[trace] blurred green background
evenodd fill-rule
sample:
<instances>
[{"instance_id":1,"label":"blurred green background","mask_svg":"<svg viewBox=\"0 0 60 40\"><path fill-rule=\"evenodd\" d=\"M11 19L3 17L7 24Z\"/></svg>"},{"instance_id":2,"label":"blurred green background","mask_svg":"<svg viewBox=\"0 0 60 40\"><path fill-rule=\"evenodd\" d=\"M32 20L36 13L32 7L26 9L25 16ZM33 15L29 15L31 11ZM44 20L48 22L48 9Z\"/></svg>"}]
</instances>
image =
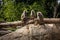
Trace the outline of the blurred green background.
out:
<instances>
[{"instance_id":1,"label":"blurred green background","mask_svg":"<svg viewBox=\"0 0 60 40\"><path fill-rule=\"evenodd\" d=\"M41 11L43 13L44 17L49 18L59 18L60 16L60 7L59 9L60 5L60 2L58 5L58 0L0 0L0 21L15 21L20 20L20 17L23 11L24 10L28 10L29 15L30 13L30 12L32 9L36 11L34 12Z\"/></svg>"}]
</instances>

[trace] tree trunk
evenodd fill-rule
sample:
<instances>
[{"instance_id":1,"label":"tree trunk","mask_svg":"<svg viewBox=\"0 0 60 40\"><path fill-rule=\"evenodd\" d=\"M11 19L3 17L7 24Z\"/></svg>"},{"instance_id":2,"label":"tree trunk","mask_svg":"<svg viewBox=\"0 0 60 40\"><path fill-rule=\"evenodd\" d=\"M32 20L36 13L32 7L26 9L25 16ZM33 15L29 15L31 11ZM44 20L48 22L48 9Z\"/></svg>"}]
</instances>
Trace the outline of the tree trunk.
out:
<instances>
[{"instance_id":1,"label":"tree trunk","mask_svg":"<svg viewBox=\"0 0 60 40\"><path fill-rule=\"evenodd\" d=\"M58 14L57 11L58 4L56 2L56 6L54 6L54 9L53 18L56 18L57 14Z\"/></svg>"},{"instance_id":2,"label":"tree trunk","mask_svg":"<svg viewBox=\"0 0 60 40\"><path fill-rule=\"evenodd\" d=\"M20 26L26 24L21 21L14 21L16 22L12 22L0 23L0 27L4 27L11 26ZM45 24L51 24L56 23L60 23L60 18L44 18L43 21ZM30 20L26 23L29 24L34 24L35 20ZM36 18L36 20L37 20L37 19Z\"/></svg>"}]
</instances>

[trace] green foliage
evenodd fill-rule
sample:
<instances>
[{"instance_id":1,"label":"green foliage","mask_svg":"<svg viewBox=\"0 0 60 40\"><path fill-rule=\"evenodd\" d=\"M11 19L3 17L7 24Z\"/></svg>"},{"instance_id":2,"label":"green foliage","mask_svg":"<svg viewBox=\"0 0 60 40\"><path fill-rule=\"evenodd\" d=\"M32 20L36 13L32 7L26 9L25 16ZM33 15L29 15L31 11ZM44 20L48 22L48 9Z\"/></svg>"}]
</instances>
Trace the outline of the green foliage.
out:
<instances>
[{"instance_id":1,"label":"green foliage","mask_svg":"<svg viewBox=\"0 0 60 40\"><path fill-rule=\"evenodd\" d=\"M0 19L2 19L6 21L13 21L20 20L20 17L23 11L24 10L28 10L28 11L30 15L30 12L32 9L36 11L37 13L37 11L41 11L43 13L44 17L52 17L53 15L53 11L55 10L53 10L56 3L56 0L3 0L3 4L4 3L1 7L0 5Z\"/></svg>"},{"instance_id":2,"label":"green foliage","mask_svg":"<svg viewBox=\"0 0 60 40\"><path fill-rule=\"evenodd\" d=\"M39 4L35 2L34 1L33 5L29 6L31 11L33 8L35 11L39 11L43 13L44 14L46 14L46 12L44 8L44 7Z\"/></svg>"},{"instance_id":3,"label":"green foliage","mask_svg":"<svg viewBox=\"0 0 60 40\"><path fill-rule=\"evenodd\" d=\"M19 2L18 0L18 3L16 5L17 13L19 13L17 14L22 13L23 10L28 10L29 14L32 9L36 11L41 11L44 15L45 17L46 13L46 12L43 6L42 5L44 4L39 4L38 1L32 1L33 3L30 4L31 1L30 1L26 0L28 1L23 2L25 1L21 2L22 1Z\"/></svg>"},{"instance_id":4,"label":"green foliage","mask_svg":"<svg viewBox=\"0 0 60 40\"><path fill-rule=\"evenodd\" d=\"M4 19L5 17L6 21L12 21L16 20L16 15L15 17L16 12L15 14L14 2L10 0L8 1L9 0L4 0L4 7L3 5L4 8L3 14L4 12Z\"/></svg>"}]
</instances>

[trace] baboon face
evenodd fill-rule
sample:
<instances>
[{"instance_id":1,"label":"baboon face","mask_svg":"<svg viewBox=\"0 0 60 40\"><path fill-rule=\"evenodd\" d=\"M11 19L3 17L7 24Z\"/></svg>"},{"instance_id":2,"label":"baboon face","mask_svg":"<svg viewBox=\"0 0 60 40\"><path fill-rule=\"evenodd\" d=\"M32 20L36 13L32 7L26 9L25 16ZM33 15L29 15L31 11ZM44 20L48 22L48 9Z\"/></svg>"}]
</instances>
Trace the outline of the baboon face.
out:
<instances>
[{"instance_id":1,"label":"baboon face","mask_svg":"<svg viewBox=\"0 0 60 40\"><path fill-rule=\"evenodd\" d=\"M41 12L37 12L37 17L38 19L43 18L43 14Z\"/></svg>"},{"instance_id":2,"label":"baboon face","mask_svg":"<svg viewBox=\"0 0 60 40\"><path fill-rule=\"evenodd\" d=\"M42 13L41 12L37 12L37 16L42 16Z\"/></svg>"}]
</instances>

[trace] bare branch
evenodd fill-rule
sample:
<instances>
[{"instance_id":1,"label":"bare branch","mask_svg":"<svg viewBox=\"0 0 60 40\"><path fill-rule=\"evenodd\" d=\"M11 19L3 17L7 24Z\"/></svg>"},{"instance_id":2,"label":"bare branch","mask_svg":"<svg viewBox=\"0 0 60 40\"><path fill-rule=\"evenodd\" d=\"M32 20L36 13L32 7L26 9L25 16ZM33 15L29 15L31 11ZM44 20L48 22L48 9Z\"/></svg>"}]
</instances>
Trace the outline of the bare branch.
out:
<instances>
[{"instance_id":1,"label":"bare branch","mask_svg":"<svg viewBox=\"0 0 60 40\"><path fill-rule=\"evenodd\" d=\"M0 23L0 26L5 26L3 27L8 26L18 26L19 25L20 26L24 24L22 21L16 21L12 22ZM51 24L56 23L60 23L60 18L44 18L43 21L45 24ZM26 22L28 23L26 24L34 24L35 20L30 21L32 20L30 20ZM38 20L37 18L36 20Z\"/></svg>"}]
</instances>

